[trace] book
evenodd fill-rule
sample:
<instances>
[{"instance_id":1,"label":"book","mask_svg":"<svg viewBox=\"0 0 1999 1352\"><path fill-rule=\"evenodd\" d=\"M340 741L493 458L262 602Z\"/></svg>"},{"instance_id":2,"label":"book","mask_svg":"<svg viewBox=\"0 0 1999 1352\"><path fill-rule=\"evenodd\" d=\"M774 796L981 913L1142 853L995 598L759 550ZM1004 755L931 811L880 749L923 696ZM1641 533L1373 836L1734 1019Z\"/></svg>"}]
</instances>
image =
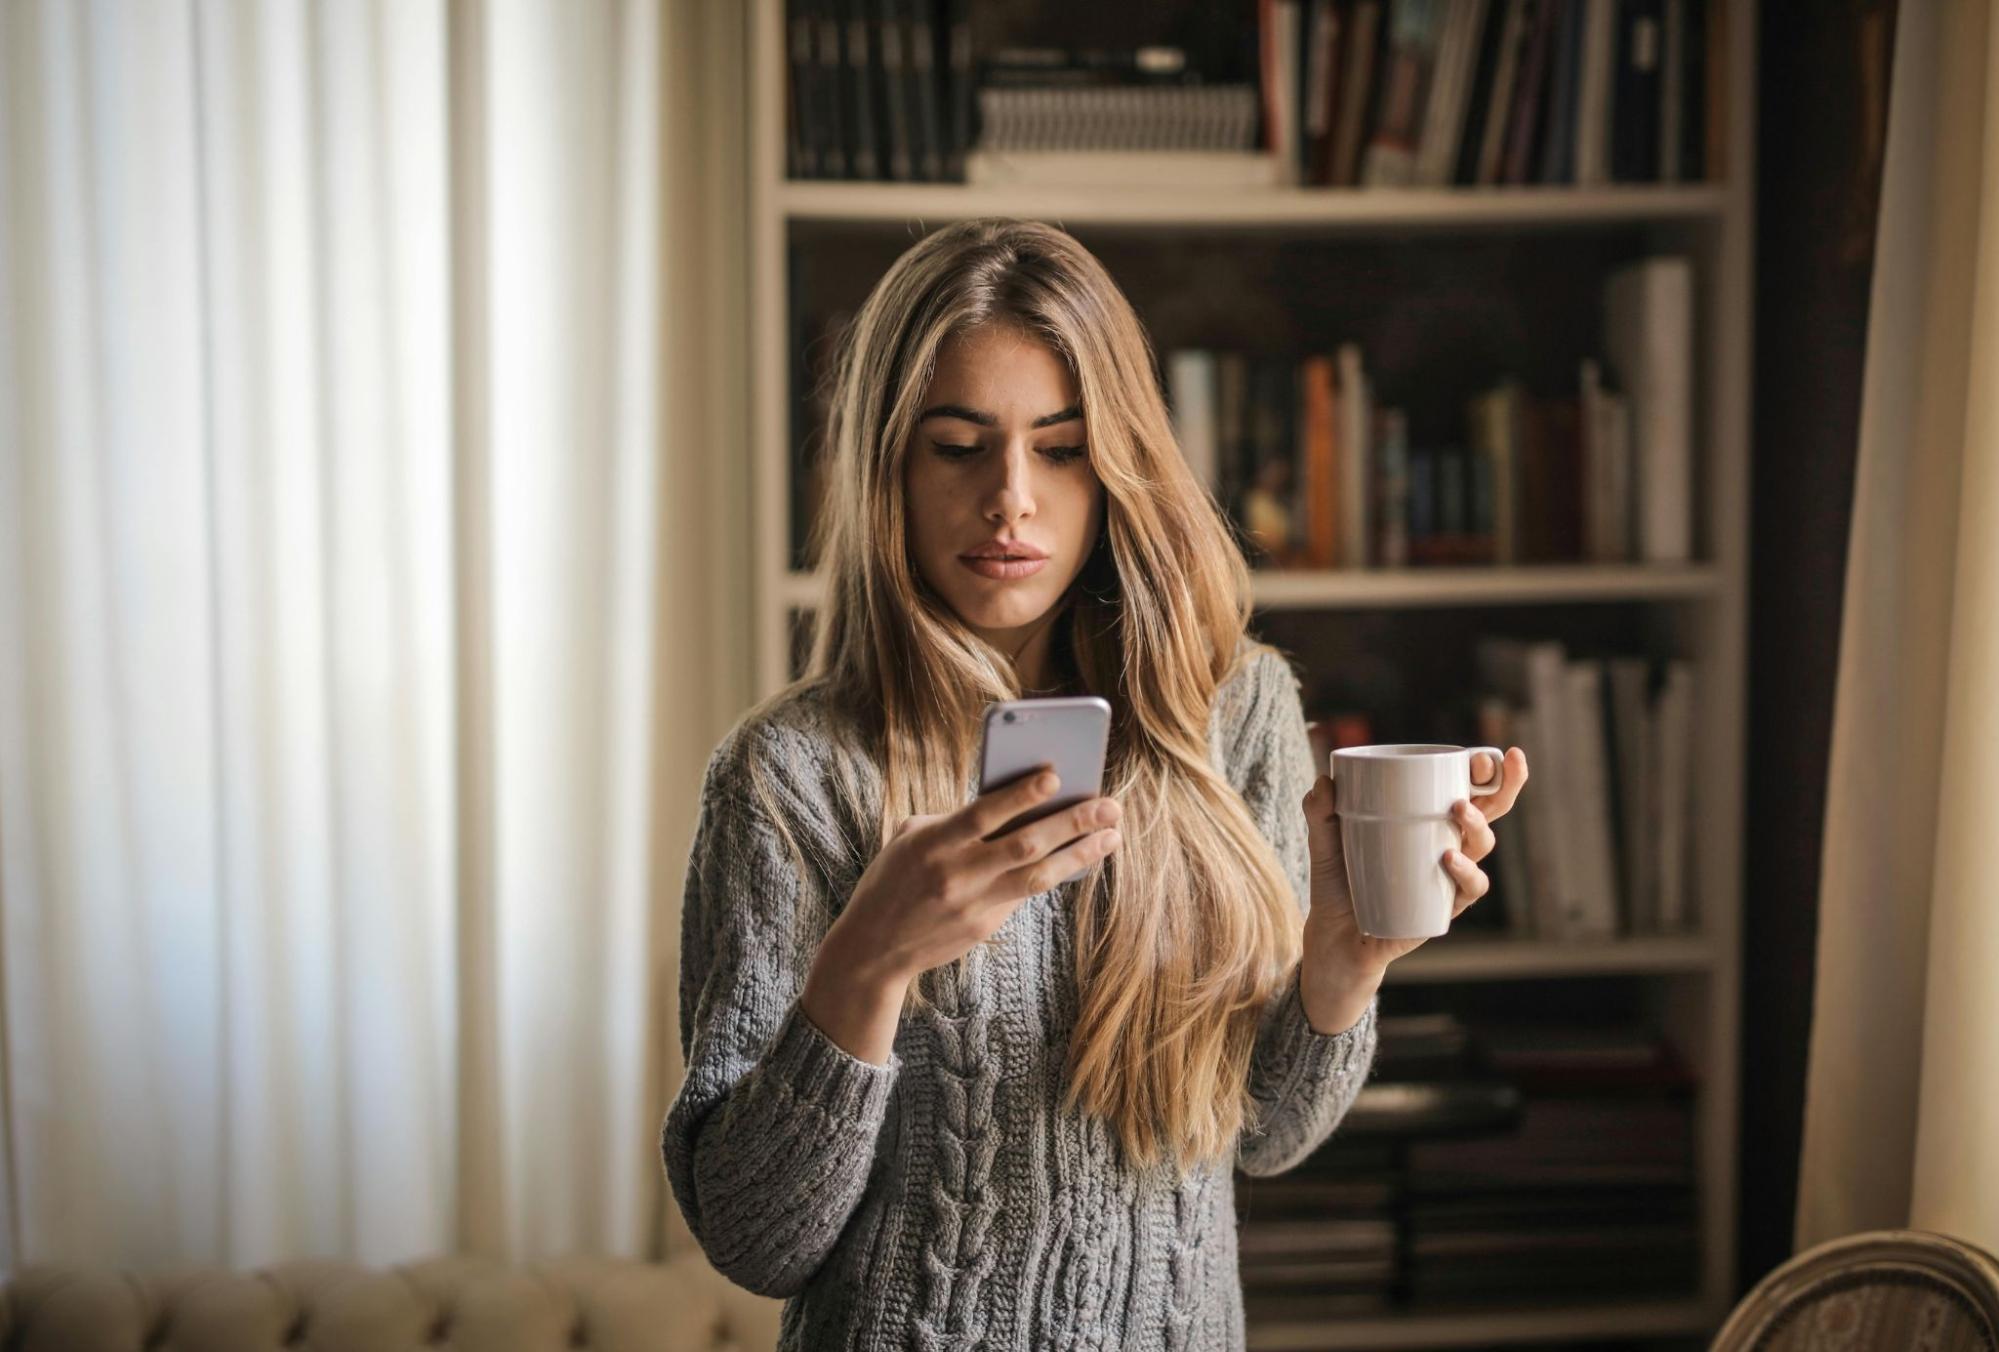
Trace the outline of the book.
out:
<instances>
[{"instance_id":1,"label":"book","mask_svg":"<svg viewBox=\"0 0 1999 1352\"><path fill-rule=\"evenodd\" d=\"M820 172L818 137L822 125L814 114L817 98L816 83L818 76L815 15L805 0L789 0L786 15L788 98L787 117L787 172L790 177L802 179L817 177Z\"/></svg>"},{"instance_id":2,"label":"book","mask_svg":"<svg viewBox=\"0 0 1999 1352\"><path fill-rule=\"evenodd\" d=\"M1333 0L1311 0L1306 25L1306 69L1301 152L1301 182L1329 184L1331 178L1343 25L1342 8Z\"/></svg>"},{"instance_id":3,"label":"book","mask_svg":"<svg viewBox=\"0 0 1999 1352\"><path fill-rule=\"evenodd\" d=\"M1692 911L1687 866L1690 841L1692 742L1694 732L1695 670L1690 662L1678 659L1667 662L1654 725L1654 761L1659 773L1658 862L1658 931L1665 935L1692 931Z\"/></svg>"},{"instance_id":4,"label":"book","mask_svg":"<svg viewBox=\"0 0 1999 1352\"><path fill-rule=\"evenodd\" d=\"M882 132L884 177L894 181L912 181L916 176L918 165L913 149L908 50L910 29L902 14L903 0L876 0L876 21L879 25L880 121Z\"/></svg>"},{"instance_id":5,"label":"book","mask_svg":"<svg viewBox=\"0 0 1999 1352\"><path fill-rule=\"evenodd\" d=\"M1577 83L1572 182L1582 186L1601 186L1610 180L1609 131L1615 113L1612 104L1617 45L1618 0L1583 0L1584 14Z\"/></svg>"},{"instance_id":6,"label":"book","mask_svg":"<svg viewBox=\"0 0 1999 1352\"><path fill-rule=\"evenodd\" d=\"M1613 81L1610 177L1617 182L1649 182L1659 178L1659 128L1662 111L1663 0L1618 0L1618 50Z\"/></svg>"},{"instance_id":7,"label":"book","mask_svg":"<svg viewBox=\"0 0 1999 1352\"><path fill-rule=\"evenodd\" d=\"M1339 413L1339 458L1344 477L1339 498L1344 512L1339 528L1341 549L1340 566L1363 569L1368 563L1367 548L1370 537L1369 484L1372 455L1373 401L1369 379L1362 365L1361 351L1357 343L1341 343L1335 353Z\"/></svg>"},{"instance_id":8,"label":"book","mask_svg":"<svg viewBox=\"0 0 1999 1352\"><path fill-rule=\"evenodd\" d=\"M1503 0L1504 7L1489 45L1492 67L1474 97L1475 121L1466 131L1466 163L1460 167L1459 181L1486 187L1500 181L1507 120L1529 30L1529 0Z\"/></svg>"},{"instance_id":9,"label":"book","mask_svg":"<svg viewBox=\"0 0 1999 1352\"><path fill-rule=\"evenodd\" d=\"M1411 491L1407 421L1403 409L1384 408L1376 416L1374 438L1377 536L1372 555L1376 565L1388 568L1406 567L1410 561L1409 534Z\"/></svg>"},{"instance_id":10,"label":"book","mask_svg":"<svg viewBox=\"0 0 1999 1352\"><path fill-rule=\"evenodd\" d=\"M835 0L843 35L842 94L847 113L845 124L850 133L847 158L850 175L855 179L874 180L885 177L875 119L875 98L880 81L875 68L879 25L873 22L869 0Z\"/></svg>"},{"instance_id":11,"label":"book","mask_svg":"<svg viewBox=\"0 0 1999 1352\"><path fill-rule=\"evenodd\" d=\"M1555 59L1561 0L1532 0L1533 21L1523 49L1522 63L1507 124L1505 155L1499 181L1509 184L1522 184L1534 181L1535 149L1542 138L1548 88Z\"/></svg>"},{"instance_id":12,"label":"book","mask_svg":"<svg viewBox=\"0 0 1999 1352\"><path fill-rule=\"evenodd\" d=\"M1570 851L1577 814L1572 778L1565 647L1557 640L1530 641L1495 634L1478 640L1474 660L1484 683L1519 706L1515 719L1516 740L1526 753L1537 790L1533 807L1526 819L1533 934L1544 940L1564 941L1588 930L1588 915L1579 896L1581 884L1577 863Z\"/></svg>"},{"instance_id":13,"label":"book","mask_svg":"<svg viewBox=\"0 0 1999 1352\"><path fill-rule=\"evenodd\" d=\"M816 122L824 129L820 145L820 168L824 177L841 180L849 176L848 137L845 127L845 80L842 25L838 7L840 0L802 0L811 6L815 22L818 77L813 83L818 96Z\"/></svg>"},{"instance_id":14,"label":"book","mask_svg":"<svg viewBox=\"0 0 1999 1352\"><path fill-rule=\"evenodd\" d=\"M1534 179L1545 184L1564 184L1573 182L1576 111L1587 0L1552 0L1558 7L1557 28L1553 38L1549 80L1538 164Z\"/></svg>"},{"instance_id":15,"label":"book","mask_svg":"<svg viewBox=\"0 0 1999 1352\"><path fill-rule=\"evenodd\" d=\"M1195 480L1212 495L1219 490L1216 391L1217 376L1215 354L1207 350L1181 349L1168 354L1168 398L1176 440Z\"/></svg>"},{"instance_id":16,"label":"book","mask_svg":"<svg viewBox=\"0 0 1999 1352\"><path fill-rule=\"evenodd\" d=\"M1618 887L1610 820L1611 794L1607 770L1602 663L1594 659L1576 659L1564 664L1569 725L1561 739L1568 755L1563 777L1571 811L1568 836L1575 876L1571 885L1568 938L1611 939L1628 929Z\"/></svg>"},{"instance_id":17,"label":"book","mask_svg":"<svg viewBox=\"0 0 1999 1352\"><path fill-rule=\"evenodd\" d=\"M1485 23L1487 0L1450 0L1440 45L1436 73L1431 85L1418 145L1413 181L1421 186L1446 186L1454 180L1471 83Z\"/></svg>"},{"instance_id":18,"label":"book","mask_svg":"<svg viewBox=\"0 0 1999 1352\"><path fill-rule=\"evenodd\" d=\"M1441 0L1391 0L1388 42L1382 58L1386 62L1376 97L1373 124L1361 165L1361 185L1373 187L1401 187L1412 182L1422 121L1438 51L1444 7Z\"/></svg>"},{"instance_id":19,"label":"book","mask_svg":"<svg viewBox=\"0 0 1999 1352\"><path fill-rule=\"evenodd\" d=\"M1613 372L1630 397L1637 524L1635 557L1654 563L1681 563L1691 559L1691 480L1693 397L1693 273L1691 260L1683 255L1645 257L1610 274L1603 291L1604 347Z\"/></svg>"},{"instance_id":20,"label":"book","mask_svg":"<svg viewBox=\"0 0 1999 1352\"><path fill-rule=\"evenodd\" d=\"M1501 909L1501 927L1514 938L1532 937L1531 889L1527 864L1527 835L1526 813L1532 811L1531 796L1523 793L1515 802L1509 816L1513 823L1510 830L1495 832L1495 845L1489 857L1493 864L1487 870L1493 881ZM1517 709L1504 697L1486 694L1478 700L1476 735L1482 744L1506 748L1520 744Z\"/></svg>"},{"instance_id":21,"label":"book","mask_svg":"<svg viewBox=\"0 0 1999 1352\"><path fill-rule=\"evenodd\" d=\"M1611 713L1609 746L1611 755L1619 884L1627 908L1628 933L1647 934L1656 933L1656 909L1650 845L1656 838L1652 828L1655 779L1650 758L1650 663L1642 657L1625 655L1608 658L1605 663Z\"/></svg>"},{"instance_id":22,"label":"book","mask_svg":"<svg viewBox=\"0 0 1999 1352\"><path fill-rule=\"evenodd\" d=\"M1334 125L1328 185L1353 187L1358 181L1360 156L1366 130L1367 111L1370 105L1378 51L1382 0L1357 0L1350 11L1346 35L1342 40L1342 67L1338 81L1338 110Z\"/></svg>"},{"instance_id":23,"label":"book","mask_svg":"<svg viewBox=\"0 0 1999 1352\"><path fill-rule=\"evenodd\" d=\"M1304 561L1307 567L1331 568L1340 560L1340 521L1341 493L1334 358L1321 353L1306 357L1300 367L1300 395L1302 403L1302 449L1303 473L1300 497L1304 505Z\"/></svg>"},{"instance_id":24,"label":"book","mask_svg":"<svg viewBox=\"0 0 1999 1352\"><path fill-rule=\"evenodd\" d=\"M1518 382L1510 379L1473 397L1467 410L1468 438L1473 450L1487 462L1492 501L1486 527L1492 535L1492 562L1503 566L1518 562L1518 508L1520 488L1517 442L1523 389Z\"/></svg>"}]
</instances>

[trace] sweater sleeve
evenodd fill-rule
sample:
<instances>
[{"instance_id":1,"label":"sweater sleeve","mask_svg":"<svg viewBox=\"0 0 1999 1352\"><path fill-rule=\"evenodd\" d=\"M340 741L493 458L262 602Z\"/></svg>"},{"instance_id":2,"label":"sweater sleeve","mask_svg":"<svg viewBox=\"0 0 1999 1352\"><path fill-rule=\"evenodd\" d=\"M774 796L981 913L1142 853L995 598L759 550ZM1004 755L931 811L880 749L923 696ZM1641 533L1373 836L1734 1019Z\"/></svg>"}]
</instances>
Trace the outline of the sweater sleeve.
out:
<instances>
[{"instance_id":1,"label":"sweater sleeve","mask_svg":"<svg viewBox=\"0 0 1999 1352\"><path fill-rule=\"evenodd\" d=\"M744 775L754 736L738 727L712 755L705 773L695 837L685 874L679 992L680 1038L687 1074L661 1129L663 1164L680 1209L711 1263L734 1282L759 1294L783 1297L799 1292L824 1262L863 1194L901 1058L892 1052L886 1066L855 1057L830 1040L797 1006L805 975L830 920L822 889L810 887Z\"/></svg>"},{"instance_id":2,"label":"sweater sleeve","mask_svg":"<svg viewBox=\"0 0 1999 1352\"><path fill-rule=\"evenodd\" d=\"M1238 1140L1237 1163L1244 1173L1257 1177L1279 1174L1297 1165L1331 1135L1358 1095L1372 1064L1377 1040L1378 992L1353 1027L1331 1035L1314 1030L1306 1016L1295 971L1264 1012L1252 1054L1249 1087L1259 1115ZM1251 657L1248 705L1235 751L1245 766L1241 792L1254 820L1274 848L1302 912L1309 913L1310 855L1303 801L1319 774L1306 727L1297 680L1282 655L1265 649Z\"/></svg>"}]
</instances>

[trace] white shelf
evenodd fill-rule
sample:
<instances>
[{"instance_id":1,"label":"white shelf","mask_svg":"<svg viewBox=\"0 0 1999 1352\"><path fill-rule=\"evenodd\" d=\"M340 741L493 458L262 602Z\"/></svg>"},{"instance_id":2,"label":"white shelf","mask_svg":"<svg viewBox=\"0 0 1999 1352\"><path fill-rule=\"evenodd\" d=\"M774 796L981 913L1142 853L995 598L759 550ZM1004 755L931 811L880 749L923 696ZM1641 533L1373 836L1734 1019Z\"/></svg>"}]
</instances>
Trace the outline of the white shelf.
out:
<instances>
[{"instance_id":1,"label":"white shelf","mask_svg":"<svg viewBox=\"0 0 1999 1352\"><path fill-rule=\"evenodd\" d=\"M1121 186L1114 192L1067 186L1037 186L785 181L775 188L776 207L788 220L844 222L942 220L999 214L1065 223L1171 228L1195 226L1250 229L1306 226L1323 228L1589 226L1619 223L1721 220L1730 197L1723 184L1617 186L1591 189L1560 186L1418 189L1254 188L1225 191Z\"/></svg>"},{"instance_id":2,"label":"white shelf","mask_svg":"<svg viewBox=\"0 0 1999 1352\"><path fill-rule=\"evenodd\" d=\"M1494 981L1529 978L1708 972L1715 964L1714 947L1702 936L1653 936L1594 942L1551 942L1456 935L1434 939L1389 966L1386 979L1389 984L1431 983L1449 981Z\"/></svg>"},{"instance_id":3,"label":"white shelf","mask_svg":"<svg viewBox=\"0 0 1999 1352\"><path fill-rule=\"evenodd\" d=\"M1453 567L1312 571L1259 571L1252 575L1255 603L1261 609L1308 609L1680 600L1698 600L1716 595L1722 582L1718 570L1706 565L1549 564L1500 567ZM814 573L793 571L784 575L780 593L784 605L811 608L822 600L822 582Z\"/></svg>"},{"instance_id":4,"label":"white shelf","mask_svg":"<svg viewBox=\"0 0 1999 1352\"><path fill-rule=\"evenodd\" d=\"M1255 1352L1318 1352L1322 1349L1408 1349L1482 1346L1503 1343L1543 1346L1553 1342L1601 1338L1709 1335L1721 1324L1724 1312L1692 1299L1682 1301L1539 1307L1531 1309L1472 1311L1451 1314L1346 1316L1317 1320L1247 1325L1247 1347Z\"/></svg>"}]
</instances>

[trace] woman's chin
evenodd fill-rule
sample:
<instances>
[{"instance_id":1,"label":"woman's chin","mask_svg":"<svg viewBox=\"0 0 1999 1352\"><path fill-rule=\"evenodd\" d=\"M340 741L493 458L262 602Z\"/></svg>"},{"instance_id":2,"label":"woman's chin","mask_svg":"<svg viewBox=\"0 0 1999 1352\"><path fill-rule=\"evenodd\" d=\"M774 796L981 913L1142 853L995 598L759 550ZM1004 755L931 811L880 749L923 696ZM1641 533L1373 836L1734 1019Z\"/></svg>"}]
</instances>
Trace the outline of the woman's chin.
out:
<instances>
[{"instance_id":1,"label":"woman's chin","mask_svg":"<svg viewBox=\"0 0 1999 1352\"><path fill-rule=\"evenodd\" d=\"M1042 618L1056 599L1037 588L1031 596L1024 591L1003 596L977 595L954 598L954 608L961 619L970 627L984 631L1002 631L1016 629L1029 625Z\"/></svg>"}]
</instances>

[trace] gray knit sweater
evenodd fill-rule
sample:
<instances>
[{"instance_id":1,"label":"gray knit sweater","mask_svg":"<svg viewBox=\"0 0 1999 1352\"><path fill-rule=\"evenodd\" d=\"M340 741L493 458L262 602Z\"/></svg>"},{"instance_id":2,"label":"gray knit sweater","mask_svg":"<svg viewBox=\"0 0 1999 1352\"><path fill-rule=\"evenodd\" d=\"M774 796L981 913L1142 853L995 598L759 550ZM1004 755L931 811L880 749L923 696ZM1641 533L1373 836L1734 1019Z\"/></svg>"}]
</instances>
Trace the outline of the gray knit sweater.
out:
<instances>
[{"instance_id":1,"label":"gray knit sweater","mask_svg":"<svg viewBox=\"0 0 1999 1352\"><path fill-rule=\"evenodd\" d=\"M1220 1162L1179 1181L1168 1165L1132 1168L1107 1125L1057 1108L1077 1000L1068 912L1073 883L1025 900L986 946L976 947L932 1007L906 1012L885 1067L846 1053L800 1012L795 1002L819 942L865 868L879 794L878 770L811 686L759 717L738 722L710 757L685 887L679 1008L687 1074L661 1132L665 1170L685 1217L711 1262L742 1287L784 1298L781 1349L1239 1349L1245 1344L1231 1169ZM1264 1109L1260 1131L1244 1131L1234 1164L1255 1177L1289 1170L1329 1136L1360 1090L1375 1053L1378 995L1353 1029L1327 1036L1309 1026L1293 979L1273 998L1258 1032L1249 1082ZM1258 646L1219 692L1210 728L1211 754L1276 850L1303 909L1310 894L1303 800L1316 775L1295 678L1281 654ZM809 861L802 871L746 784L750 757L781 765L786 825Z\"/></svg>"}]
</instances>

